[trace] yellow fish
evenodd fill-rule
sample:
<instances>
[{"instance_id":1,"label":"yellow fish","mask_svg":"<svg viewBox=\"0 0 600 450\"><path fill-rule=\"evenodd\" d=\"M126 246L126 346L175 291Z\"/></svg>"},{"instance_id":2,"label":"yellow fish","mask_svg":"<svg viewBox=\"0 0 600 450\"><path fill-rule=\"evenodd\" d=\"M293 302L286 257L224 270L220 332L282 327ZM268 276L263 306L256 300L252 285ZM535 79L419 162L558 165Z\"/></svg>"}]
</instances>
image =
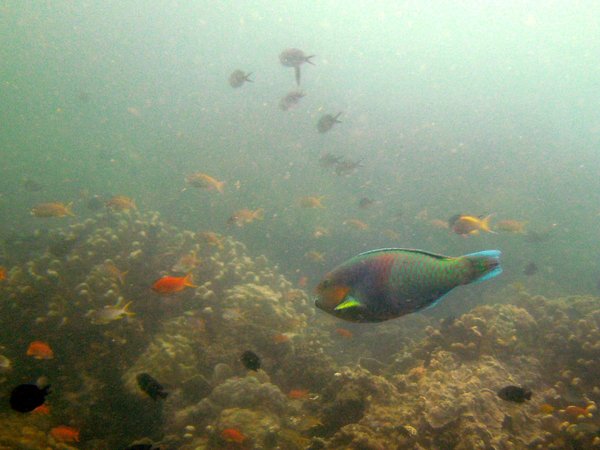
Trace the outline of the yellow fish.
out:
<instances>
[{"instance_id":1,"label":"yellow fish","mask_svg":"<svg viewBox=\"0 0 600 450\"><path fill-rule=\"evenodd\" d=\"M225 182L217 180L209 175L199 172L197 172L186 176L185 180L188 185L199 188L210 190L215 190L220 193L223 193Z\"/></svg>"},{"instance_id":2,"label":"yellow fish","mask_svg":"<svg viewBox=\"0 0 600 450\"><path fill-rule=\"evenodd\" d=\"M475 216L462 214L458 214L450 218L448 222L451 229L454 233L465 236L476 234L480 231L486 231L484 232L494 233L491 228L489 222L492 215L484 216Z\"/></svg>"},{"instance_id":3,"label":"yellow fish","mask_svg":"<svg viewBox=\"0 0 600 450\"><path fill-rule=\"evenodd\" d=\"M71 210L73 202L66 204L59 202L49 202L47 203L42 203L38 204L31 209L31 214L36 217L46 218L51 217L55 217L76 216Z\"/></svg>"}]
</instances>

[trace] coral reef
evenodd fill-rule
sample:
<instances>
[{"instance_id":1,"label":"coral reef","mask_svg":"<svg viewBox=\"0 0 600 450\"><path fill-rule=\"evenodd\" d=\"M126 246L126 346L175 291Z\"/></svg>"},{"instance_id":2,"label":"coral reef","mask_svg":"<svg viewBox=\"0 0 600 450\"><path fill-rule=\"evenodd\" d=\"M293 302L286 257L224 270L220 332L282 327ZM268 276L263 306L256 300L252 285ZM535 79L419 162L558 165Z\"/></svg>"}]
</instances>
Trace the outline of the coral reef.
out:
<instances>
[{"instance_id":1,"label":"coral reef","mask_svg":"<svg viewBox=\"0 0 600 450\"><path fill-rule=\"evenodd\" d=\"M494 304L482 304L457 317L436 320L428 315L415 315L377 326L343 325L329 317L316 316L306 293L292 285L264 256L251 257L243 244L228 236L182 231L163 222L157 213L108 211L79 223L38 234L45 243L25 261L15 260L0 290L3 300L0 304L0 384L5 387L46 376L53 387L49 400L53 413L48 416L19 416L10 412L3 413L0 446L11 448L71 448L52 441L47 430L61 423L80 428L83 448L121 448L136 440L159 443L167 448L196 449L239 448L334 449L441 448L470 449L559 449L600 448L597 404L600 400L600 310L597 297L585 296L551 299L510 288L493 294ZM191 271L196 287L168 296L159 296L149 288L157 278L173 273L173 267ZM137 387L136 375L146 372L159 381L169 394L165 400L152 400ZM496 392L506 385L528 386L534 392L531 400L518 404L501 399ZM29 341L49 339L56 357L42 362L24 356ZM240 355L249 349L261 356L261 370L249 371L239 362Z\"/></svg>"}]
</instances>

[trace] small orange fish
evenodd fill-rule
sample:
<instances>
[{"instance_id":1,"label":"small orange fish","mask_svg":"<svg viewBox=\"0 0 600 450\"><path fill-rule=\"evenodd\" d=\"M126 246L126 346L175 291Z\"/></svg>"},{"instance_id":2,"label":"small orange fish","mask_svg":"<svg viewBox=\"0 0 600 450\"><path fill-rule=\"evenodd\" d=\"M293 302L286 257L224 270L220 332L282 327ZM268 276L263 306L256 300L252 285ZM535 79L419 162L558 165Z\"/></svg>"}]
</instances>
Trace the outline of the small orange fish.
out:
<instances>
[{"instance_id":1,"label":"small orange fish","mask_svg":"<svg viewBox=\"0 0 600 450\"><path fill-rule=\"evenodd\" d=\"M47 404L43 404L39 406L32 410L32 414L47 415L51 414L50 413L50 408Z\"/></svg>"},{"instance_id":2,"label":"small orange fish","mask_svg":"<svg viewBox=\"0 0 600 450\"><path fill-rule=\"evenodd\" d=\"M288 394L288 398L296 400L301 400L306 399L309 397L310 391L305 389L291 389Z\"/></svg>"},{"instance_id":3,"label":"small orange fish","mask_svg":"<svg viewBox=\"0 0 600 450\"><path fill-rule=\"evenodd\" d=\"M199 188L210 190L215 190L219 192L219 193L223 193L225 182L218 180L204 173L197 172L190 175L186 176L185 180L188 185Z\"/></svg>"},{"instance_id":4,"label":"small orange fish","mask_svg":"<svg viewBox=\"0 0 600 450\"><path fill-rule=\"evenodd\" d=\"M555 409L553 406L547 403L544 403L540 405L539 410L541 413L546 414L552 414Z\"/></svg>"},{"instance_id":5,"label":"small orange fish","mask_svg":"<svg viewBox=\"0 0 600 450\"><path fill-rule=\"evenodd\" d=\"M4 266L0 266L0 281L5 280L6 278L6 268Z\"/></svg>"},{"instance_id":6,"label":"small orange fish","mask_svg":"<svg viewBox=\"0 0 600 450\"><path fill-rule=\"evenodd\" d=\"M199 236L204 239L205 242L209 245L218 247L219 249L223 249L224 247L223 243L224 239L224 237L217 234L217 233L210 231L204 231L206 232L201 232L200 231Z\"/></svg>"},{"instance_id":7,"label":"small orange fish","mask_svg":"<svg viewBox=\"0 0 600 450\"><path fill-rule=\"evenodd\" d=\"M29 346L26 353L27 356L31 356L36 359L53 359L54 355L53 351L49 344L42 341L32 341Z\"/></svg>"},{"instance_id":8,"label":"small orange fish","mask_svg":"<svg viewBox=\"0 0 600 450\"><path fill-rule=\"evenodd\" d=\"M330 231L326 228L321 226L317 226L314 231L312 235L315 239L319 239L319 238L328 236L330 235Z\"/></svg>"},{"instance_id":9,"label":"small orange fish","mask_svg":"<svg viewBox=\"0 0 600 450\"><path fill-rule=\"evenodd\" d=\"M308 284L309 279L308 278L307 276L301 276L298 281L298 286L301 288L305 288Z\"/></svg>"},{"instance_id":10,"label":"small orange fish","mask_svg":"<svg viewBox=\"0 0 600 450\"><path fill-rule=\"evenodd\" d=\"M299 199L299 203L302 208L313 208L324 209L325 207L322 203L322 202L325 197L323 196L304 196Z\"/></svg>"},{"instance_id":11,"label":"small orange fish","mask_svg":"<svg viewBox=\"0 0 600 450\"><path fill-rule=\"evenodd\" d=\"M47 203L42 203L38 204L31 209L31 213L33 216L43 218L55 217L76 216L71 210L72 206L72 202L67 204L59 202L49 202Z\"/></svg>"},{"instance_id":12,"label":"small orange fish","mask_svg":"<svg viewBox=\"0 0 600 450\"><path fill-rule=\"evenodd\" d=\"M284 333L280 333L273 336L273 342L276 344L281 344L286 343L290 341L290 336Z\"/></svg>"},{"instance_id":13,"label":"small orange fish","mask_svg":"<svg viewBox=\"0 0 600 450\"><path fill-rule=\"evenodd\" d=\"M360 220L356 219L349 219L343 222L343 223L352 227L358 230L359 230L363 231L368 229L369 225L366 223Z\"/></svg>"},{"instance_id":14,"label":"small orange fish","mask_svg":"<svg viewBox=\"0 0 600 450\"><path fill-rule=\"evenodd\" d=\"M63 425L61 425L51 429L50 432L51 436L57 441L62 442L79 442L80 438L80 431L75 428Z\"/></svg>"},{"instance_id":15,"label":"small orange fish","mask_svg":"<svg viewBox=\"0 0 600 450\"><path fill-rule=\"evenodd\" d=\"M132 198L125 196L117 195L106 201L105 205L109 208L114 210L123 211L127 211L133 209L137 209L135 202Z\"/></svg>"},{"instance_id":16,"label":"small orange fish","mask_svg":"<svg viewBox=\"0 0 600 450\"><path fill-rule=\"evenodd\" d=\"M336 327L335 332L342 337L347 338L351 338L353 337L353 333L349 330L345 328L337 328Z\"/></svg>"},{"instance_id":17,"label":"small orange fish","mask_svg":"<svg viewBox=\"0 0 600 450\"><path fill-rule=\"evenodd\" d=\"M109 277L118 280L121 285L124 285L125 281L125 276L127 273L127 271L120 271L111 261L107 260L103 264L101 268L104 273Z\"/></svg>"},{"instance_id":18,"label":"small orange fish","mask_svg":"<svg viewBox=\"0 0 600 450\"><path fill-rule=\"evenodd\" d=\"M152 289L156 292L160 294L169 294L182 291L187 287L195 288L199 286L193 285L192 278L192 274L190 273L183 277L166 276L159 279L152 285Z\"/></svg>"},{"instance_id":19,"label":"small orange fish","mask_svg":"<svg viewBox=\"0 0 600 450\"><path fill-rule=\"evenodd\" d=\"M222 429L221 436L222 438L227 441L232 442L239 444L241 444L247 439L245 435L242 434L239 430L232 428L228 428L223 430Z\"/></svg>"},{"instance_id":20,"label":"small orange fish","mask_svg":"<svg viewBox=\"0 0 600 450\"><path fill-rule=\"evenodd\" d=\"M228 225L232 225L234 224L239 227L241 227L247 224L251 223L255 220L262 220L264 216L264 208L259 208L255 210L245 208L235 212L227 221Z\"/></svg>"},{"instance_id":21,"label":"small orange fish","mask_svg":"<svg viewBox=\"0 0 600 450\"><path fill-rule=\"evenodd\" d=\"M566 407L564 411L571 416L574 417L582 416L587 417L589 413L587 409L588 408L585 408L573 405L571 405Z\"/></svg>"}]
</instances>

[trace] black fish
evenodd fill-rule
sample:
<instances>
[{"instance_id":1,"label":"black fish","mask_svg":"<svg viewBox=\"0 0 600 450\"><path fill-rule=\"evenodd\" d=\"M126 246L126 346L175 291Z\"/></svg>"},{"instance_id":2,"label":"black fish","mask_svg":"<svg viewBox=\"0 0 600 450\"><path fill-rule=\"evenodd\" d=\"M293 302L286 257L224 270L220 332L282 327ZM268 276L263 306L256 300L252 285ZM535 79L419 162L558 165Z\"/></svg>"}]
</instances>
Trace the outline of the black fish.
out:
<instances>
[{"instance_id":1,"label":"black fish","mask_svg":"<svg viewBox=\"0 0 600 450\"><path fill-rule=\"evenodd\" d=\"M538 267L537 266L534 262L531 262L527 264L523 271L524 275L529 276L535 275L538 271Z\"/></svg>"},{"instance_id":2,"label":"black fish","mask_svg":"<svg viewBox=\"0 0 600 450\"><path fill-rule=\"evenodd\" d=\"M150 375L146 373L142 373L137 375L136 379L139 387L143 391L148 395L154 400L156 400L159 398L165 399L168 395L168 393L164 391L164 387L155 379Z\"/></svg>"},{"instance_id":3,"label":"black fish","mask_svg":"<svg viewBox=\"0 0 600 450\"><path fill-rule=\"evenodd\" d=\"M290 48L281 52L279 57L281 64L287 67L293 67L295 70L295 77L297 85L300 85L300 65L304 63L315 64L310 60L316 55L306 55L302 50L294 48Z\"/></svg>"},{"instance_id":4,"label":"black fish","mask_svg":"<svg viewBox=\"0 0 600 450\"><path fill-rule=\"evenodd\" d=\"M375 202L376 201L372 199L367 197L363 197L359 200L358 204L359 208L364 209L366 209L373 205Z\"/></svg>"},{"instance_id":5,"label":"black fish","mask_svg":"<svg viewBox=\"0 0 600 450\"><path fill-rule=\"evenodd\" d=\"M522 387L512 385L508 385L498 391L498 395L501 399L514 402L521 403L525 402L525 400L530 400L532 395L531 391Z\"/></svg>"},{"instance_id":6,"label":"black fish","mask_svg":"<svg viewBox=\"0 0 600 450\"><path fill-rule=\"evenodd\" d=\"M24 413L29 412L33 410L44 403L45 397L49 392L50 384L42 389L40 389L36 384L21 384L12 390L10 398L10 405L13 410Z\"/></svg>"},{"instance_id":7,"label":"black fish","mask_svg":"<svg viewBox=\"0 0 600 450\"><path fill-rule=\"evenodd\" d=\"M291 91L284 97L280 100L279 104L279 108L284 111L287 111L298 104L305 95L302 91Z\"/></svg>"},{"instance_id":8,"label":"black fish","mask_svg":"<svg viewBox=\"0 0 600 450\"><path fill-rule=\"evenodd\" d=\"M240 70L236 70L230 75L229 79L229 83L231 87L236 88L240 87L246 82L252 82L254 81L249 78L252 73L250 73L246 74L246 73Z\"/></svg>"},{"instance_id":9,"label":"black fish","mask_svg":"<svg viewBox=\"0 0 600 450\"><path fill-rule=\"evenodd\" d=\"M261 366L261 362L260 357L253 352L248 350L241 355L240 359L243 364L247 369L257 371Z\"/></svg>"},{"instance_id":10,"label":"black fish","mask_svg":"<svg viewBox=\"0 0 600 450\"><path fill-rule=\"evenodd\" d=\"M355 171L359 167L363 165L360 160L358 161L354 161L350 159L344 159L336 163L335 171L336 175L340 176L344 176L349 174Z\"/></svg>"},{"instance_id":11,"label":"black fish","mask_svg":"<svg viewBox=\"0 0 600 450\"><path fill-rule=\"evenodd\" d=\"M324 133L328 131L336 124L342 123L338 119L341 114L341 112L334 116L330 114L326 114L322 116L319 120L317 124L317 128L320 133Z\"/></svg>"},{"instance_id":12,"label":"black fish","mask_svg":"<svg viewBox=\"0 0 600 450\"><path fill-rule=\"evenodd\" d=\"M322 155L319 159L319 164L321 167L328 168L334 166L343 159L341 156L336 156L328 152Z\"/></svg>"}]
</instances>

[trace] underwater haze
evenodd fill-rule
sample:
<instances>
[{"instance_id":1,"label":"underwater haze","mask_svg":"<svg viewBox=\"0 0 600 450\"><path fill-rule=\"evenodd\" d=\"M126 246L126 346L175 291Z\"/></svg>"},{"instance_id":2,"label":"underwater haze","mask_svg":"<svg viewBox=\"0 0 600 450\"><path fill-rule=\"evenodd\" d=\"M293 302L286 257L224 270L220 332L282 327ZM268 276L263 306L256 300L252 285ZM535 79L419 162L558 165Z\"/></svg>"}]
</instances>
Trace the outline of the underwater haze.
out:
<instances>
[{"instance_id":1,"label":"underwater haze","mask_svg":"<svg viewBox=\"0 0 600 450\"><path fill-rule=\"evenodd\" d=\"M250 2L178 1L7 1L0 4L0 153L0 422L0 447L124 449L135 443L157 449L600 448L598 364L600 353L600 7L596 2L476 1L445 2L397 1ZM503 273L490 281L452 289L435 308L430 308L446 290L436 285L410 291L429 294L383 323L357 323L370 316L352 312L382 298L365 299L374 288L323 284L331 270L362 252L384 248L421 249L418 283L436 281L429 258L500 250ZM50 385L42 410L19 412L7 400L19 384ZM443 269L458 285L477 280Z\"/></svg>"}]
</instances>

